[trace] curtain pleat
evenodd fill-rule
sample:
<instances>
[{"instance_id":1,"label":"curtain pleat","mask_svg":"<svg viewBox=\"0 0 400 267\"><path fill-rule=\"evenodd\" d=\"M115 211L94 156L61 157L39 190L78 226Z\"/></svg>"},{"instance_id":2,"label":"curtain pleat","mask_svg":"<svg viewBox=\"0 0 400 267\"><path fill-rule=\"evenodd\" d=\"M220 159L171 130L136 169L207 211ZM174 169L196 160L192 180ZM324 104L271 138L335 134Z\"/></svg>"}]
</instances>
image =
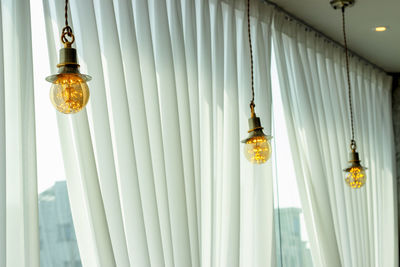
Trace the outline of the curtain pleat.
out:
<instances>
[{"instance_id":1,"label":"curtain pleat","mask_svg":"<svg viewBox=\"0 0 400 267\"><path fill-rule=\"evenodd\" d=\"M126 216L126 225L138 224L142 224L145 229L141 231L147 234L138 242L136 237L138 233L132 232L131 227L126 227L127 237L127 242L130 248L129 251L131 266L146 266L150 265L150 255L152 265L158 264L162 264L163 258L161 237L159 221L153 219L163 216L157 212L161 207L157 207L157 200L155 196L156 189L154 181L159 171L153 168L150 141L157 141L156 136L149 140L149 129L144 99L143 85L140 66L137 62L139 62L138 45L135 30L131 25L135 25L132 12L132 4L128 1L118 1L118 5L115 6L119 37L124 67L124 72L127 88L126 93L128 98L130 117L130 123L135 126L131 128L135 151L140 152L136 158L142 203L142 208L144 216L143 221L138 220L133 209ZM147 259L138 260L145 255ZM145 228L144 221L148 222ZM165 233L169 233L168 229ZM125 208L128 209L129 205Z\"/></svg>"},{"instance_id":2,"label":"curtain pleat","mask_svg":"<svg viewBox=\"0 0 400 267\"><path fill-rule=\"evenodd\" d=\"M71 23L75 34L82 72L90 74L94 78L89 84L91 95L87 110L72 116L58 115L59 128L74 223L83 266L228 266L269 266L273 261L273 202L271 166L252 166L242 156L240 140L246 135L250 96L249 61L245 5L240 1L155 1L94 1L71 2ZM252 22L253 45L255 57L257 110L267 133L271 131L270 55L270 29L272 8L264 3L253 1ZM55 66L59 31L63 26L62 4L52 0L43 0L44 6L51 64Z\"/></svg>"},{"instance_id":3,"label":"curtain pleat","mask_svg":"<svg viewBox=\"0 0 400 267\"><path fill-rule=\"evenodd\" d=\"M0 267L11 266L39 266L39 240L36 156L35 118L33 82L32 48L30 16L30 1L11 1L5 0L0 3L1 10L0 23L0 107L0 223Z\"/></svg>"},{"instance_id":4,"label":"curtain pleat","mask_svg":"<svg viewBox=\"0 0 400 267\"><path fill-rule=\"evenodd\" d=\"M292 20L279 11L274 16L274 42L285 115L303 210L310 241L311 250L315 266L352 266L398 266L395 204L393 132L391 118L391 77L354 56L350 57L350 75L354 113L355 133L362 164L368 167L366 184L362 189L356 190L351 189L345 184L342 169L346 166L348 159L350 132L350 125L344 50L314 33L315 32Z\"/></svg>"},{"instance_id":5,"label":"curtain pleat","mask_svg":"<svg viewBox=\"0 0 400 267\"><path fill-rule=\"evenodd\" d=\"M4 75L4 53L3 49L0 49L0 267L6 267L6 237L7 239L6 216L7 209L6 196L6 136L6 132L5 125L6 127L5 106L5 98ZM0 15L0 43L2 48L4 43L3 32L2 5L1 4Z\"/></svg>"}]
</instances>

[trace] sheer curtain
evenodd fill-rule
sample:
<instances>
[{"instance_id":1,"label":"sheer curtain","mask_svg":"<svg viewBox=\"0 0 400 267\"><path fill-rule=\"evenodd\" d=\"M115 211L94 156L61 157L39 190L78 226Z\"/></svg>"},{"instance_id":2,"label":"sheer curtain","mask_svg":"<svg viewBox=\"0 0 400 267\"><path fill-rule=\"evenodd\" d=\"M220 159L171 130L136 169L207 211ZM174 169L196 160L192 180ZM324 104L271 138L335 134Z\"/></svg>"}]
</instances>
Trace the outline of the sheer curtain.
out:
<instances>
[{"instance_id":1,"label":"sheer curtain","mask_svg":"<svg viewBox=\"0 0 400 267\"><path fill-rule=\"evenodd\" d=\"M159 1L71 1L70 6L82 72L92 74L91 97L87 110L73 116L57 115L72 211L83 266L228 266L273 266L273 195L270 163L263 166L251 166L242 155L240 140L246 136L250 94L248 43L244 1L181 1L177 0ZM271 7L254 0L251 21L255 55L257 111L267 132L271 131L270 54L270 33ZM56 64L59 35L64 19L62 1L44 0L48 43L53 71Z\"/></svg>"},{"instance_id":2,"label":"sheer curtain","mask_svg":"<svg viewBox=\"0 0 400 267\"><path fill-rule=\"evenodd\" d=\"M326 40L280 12L276 12L274 18L274 43L279 76L282 90L282 98L299 190L309 236L314 266L342 266L353 267L376 266L398 266L397 243L397 220L395 216L395 210L394 153L391 108L391 77L356 57L351 57L350 64L354 103L356 138L360 155L364 165L368 167L366 184L362 189L353 190L345 185L342 169L346 166L348 159L350 131L344 52L342 48Z\"/></svg>"},{"instance_id":3,"label":"sheer curtain","mask_svg":"<svg viewBox=\"0 0 400 267\"><path fill-rule=\"evenodd\" d=\"M29 1L2 0L0 4L1 8L0 21L0 161L0 266L39 267L39 248L37 202L36 159L35 136L35 127L32 62L30 14Z\"/></svg>"}]
</instances>

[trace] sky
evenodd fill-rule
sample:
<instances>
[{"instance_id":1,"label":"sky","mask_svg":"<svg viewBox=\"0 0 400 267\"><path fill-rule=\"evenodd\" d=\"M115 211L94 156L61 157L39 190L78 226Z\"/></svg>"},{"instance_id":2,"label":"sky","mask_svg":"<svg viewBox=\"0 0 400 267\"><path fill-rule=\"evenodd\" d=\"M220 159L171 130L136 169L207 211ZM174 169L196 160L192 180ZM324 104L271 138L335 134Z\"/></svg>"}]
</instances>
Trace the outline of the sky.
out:
<instances>
[{"instance_id":1,"label":"sky","mask_svg":"<svg viewBox=\"0 0 400 267\"><path fill-rule=\"evenodd\" d=\"M275 159L276 167L277 182L279 193L279 207L300 207L300 201L294 169L289 142L289 140L283 112L283 106L280 93L279 79L274 56L272 52L271 76L273 95L273 99L274 107L273 105L274 127L274 137L271 141L275 142L275 153L276 161Z\"/></svg>"},{"instance_id":2,"label":"sky","mask_svg":"<svg viewBox=\"0 0 400 267\"><path fill-rule=\"evenodd\" d=\"M277 177L274 184L274 204L275 208L279 206L280 208L295 207L301 208L301 204L297 184L291 152L289 143L289 139L283 111L283 105L280 92L279 80L275 58L275 55L272 51L271 68L271 81L272 85L274 109L273 113L274 119L274 129L275 155L276 159L275 173ZM301 213L300 218L301 236L303 241L309 240L304 219L303 213ZM279 195L275 194L278 190Z\"/></svg>"}]
</instances>

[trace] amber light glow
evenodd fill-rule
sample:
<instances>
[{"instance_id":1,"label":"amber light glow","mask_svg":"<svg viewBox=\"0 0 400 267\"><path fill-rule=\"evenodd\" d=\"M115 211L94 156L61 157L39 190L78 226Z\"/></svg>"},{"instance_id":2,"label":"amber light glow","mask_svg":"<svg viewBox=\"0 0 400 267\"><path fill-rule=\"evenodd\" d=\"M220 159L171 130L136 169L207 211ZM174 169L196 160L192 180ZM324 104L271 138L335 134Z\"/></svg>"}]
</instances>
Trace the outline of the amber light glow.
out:
<instances>
[{"instance_id":1,"label":"amber light glow","mask_svg":"<svg viewBox=\"0 0 400 267\"><path fill-rule=\"evenodd\" d=\"M52 103L57 110L65 114L76 113L83 109L86 105L88 101L89 97L89 89L86 82L77 74L59 74L57 78L53 83L50 90L50 98Z\"/></svg>"},{"instance_id":2,"label":"amber light glow","mask_svg":"<svg viewBox=\"0 0 400 267\"><path fill-rule=\"evenodd\" d=\"M379 27L375 27L375 31L378 32L382 32L387 30L387 27L383 26L377 26Z\"/></svg>"},{"instance_id":3,"label":"amber light glow","mask_svg":"<svg viewBox=\"0 0 400 267\"><path fill-rule=\"evenodd\" d=\"M258 136L250 139L246 141L244 148L244 153L247 159L252 163L258 164L262 164L264 163L270 158L271 154L271 148L269 140L264 136Z\"/></svg>"},{"instance_id":4,"label":"amber light glow","mask_svg":"<svg viewBox=\"0 0 400 267\"><path fill-rule=\"evenodd\" d=\"M357 167L352 167L347 173L346 171L346 176L345 180L348 185L352 188L359 188L363 186L365 184L366 180L365 170L363 168Z\"/></svg>"}]
</instances>

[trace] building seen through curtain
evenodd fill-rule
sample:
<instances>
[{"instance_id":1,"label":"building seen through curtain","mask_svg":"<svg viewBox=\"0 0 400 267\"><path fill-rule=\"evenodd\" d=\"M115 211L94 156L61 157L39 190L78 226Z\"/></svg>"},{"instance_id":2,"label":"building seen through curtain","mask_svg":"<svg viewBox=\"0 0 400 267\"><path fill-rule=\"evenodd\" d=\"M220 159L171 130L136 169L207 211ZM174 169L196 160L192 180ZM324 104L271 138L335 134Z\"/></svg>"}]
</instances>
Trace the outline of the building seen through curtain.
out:
<instances>
[{"instance_id":1,"label":"building seen through curtain","mask_svg":"<svg viewBox=\"0 0 400 267\"><path fill-rule=\"evenodd\" d=\"M56 266L65 267L82 267L78 248L68 199L67 186L65 181L57 181L52 187L39 194L39 219L40 241L40 267L52 267Z\"/></svg>"}]
</instances>

